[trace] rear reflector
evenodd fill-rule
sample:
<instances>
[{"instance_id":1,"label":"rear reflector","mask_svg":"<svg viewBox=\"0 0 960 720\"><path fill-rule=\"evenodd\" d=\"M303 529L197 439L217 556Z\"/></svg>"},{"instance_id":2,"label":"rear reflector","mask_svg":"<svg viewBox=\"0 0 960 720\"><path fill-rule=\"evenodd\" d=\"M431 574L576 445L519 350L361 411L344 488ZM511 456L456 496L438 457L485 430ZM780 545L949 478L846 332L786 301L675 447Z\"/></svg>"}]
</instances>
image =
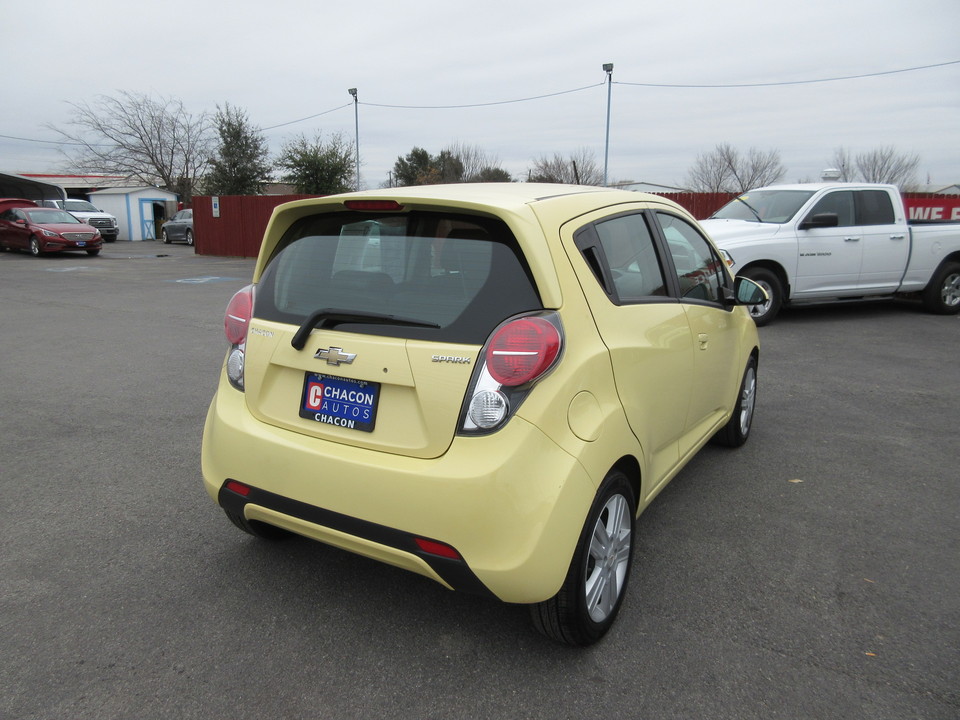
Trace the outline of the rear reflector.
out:
<instances>
[{"instance_id":1,"label":"rear reflector","mask_svg":"<svg viewBox=\"0 0 960 720\"><path fill-rule=\"evenodd\" d=\"M225 485L226 489L245 497L249 495L251 491L251 488L241 483L234 480L228 480Z\"/></svg>"},{"instance_id":2,"label":"rear reflector","mask_svg":"<svg viewBox=\"0 0 960 720\"><path fill-rule=\"evenodd\" d=\"M453 548L445 544L421 538L415 538L416 543L422 551L435 555L452 559L458 560L462 559L458 552Z\"/></svg>"},{"instance_id":3,"label":"rear reflector","mask_svg":"<svg viewBox=\"0 0 960 720\"><path fill-rule=\"evenodd\" d=\"M391 200L346 200L343 205L348 209L359 211L395 211L402 210L403 206L395 201Z\"/></svg>"}]
</instances>

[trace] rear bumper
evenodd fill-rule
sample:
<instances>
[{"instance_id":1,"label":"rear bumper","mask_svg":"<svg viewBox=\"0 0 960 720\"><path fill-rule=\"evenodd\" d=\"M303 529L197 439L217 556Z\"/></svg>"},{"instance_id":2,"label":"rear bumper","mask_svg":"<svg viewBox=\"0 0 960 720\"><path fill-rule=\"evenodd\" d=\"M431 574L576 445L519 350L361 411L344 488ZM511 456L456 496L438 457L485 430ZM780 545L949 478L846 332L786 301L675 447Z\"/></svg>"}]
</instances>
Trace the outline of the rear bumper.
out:
<instances>
[{"instance_id":1,"label":"rear bumper","mask_svg":"<svg viewBox=\"0 0 960 720\"><path fill-rule=\"evenodd\" d=\"M517 416L497 434L480 438L455 438L447 452L439 458L426 460L361 449L308 437L258 422L247 412L243 395L222 381L207 416L202 449L203 477L208 494L218 503L253 520L259 520L429 577L452 589L491 594L506 602L531 603L550 599L561 587L596 489L579 462L534 427ZM416 544L416 537L442 543L457 551L460 561L425 552ZM245 497L223 487L228 478L246 484L252 489Z\"/></svg>"}]
</instances>

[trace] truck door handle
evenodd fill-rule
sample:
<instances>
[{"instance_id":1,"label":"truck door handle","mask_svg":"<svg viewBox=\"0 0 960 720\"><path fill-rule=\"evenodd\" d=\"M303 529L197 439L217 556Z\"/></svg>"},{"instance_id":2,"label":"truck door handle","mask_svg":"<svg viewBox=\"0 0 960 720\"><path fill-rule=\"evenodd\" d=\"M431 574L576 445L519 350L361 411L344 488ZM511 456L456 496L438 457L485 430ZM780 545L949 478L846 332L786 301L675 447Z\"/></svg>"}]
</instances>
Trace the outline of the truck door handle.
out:
<instances>
[{"instance_id":1,"label":"truck door handle","mask_svg":"<svg viewBox=\"0 0 960 720\"><path fill-rule=\"evenodd\" d=\"M905 239L905 235L901 234L896 234L898 235L891 235L890 238L892 240L901 240Z\"/></svg>"},{"instance_id":2,"label":"truck door handle","mask_svg":"<svg viewBox=\"0 0 960 720\"><path fill-rule=\"evenodd\" d=\"M847 242L856 242L860 240L862 238L853 236L848 236L843 239Z\"/></svg>"}]
</instances>

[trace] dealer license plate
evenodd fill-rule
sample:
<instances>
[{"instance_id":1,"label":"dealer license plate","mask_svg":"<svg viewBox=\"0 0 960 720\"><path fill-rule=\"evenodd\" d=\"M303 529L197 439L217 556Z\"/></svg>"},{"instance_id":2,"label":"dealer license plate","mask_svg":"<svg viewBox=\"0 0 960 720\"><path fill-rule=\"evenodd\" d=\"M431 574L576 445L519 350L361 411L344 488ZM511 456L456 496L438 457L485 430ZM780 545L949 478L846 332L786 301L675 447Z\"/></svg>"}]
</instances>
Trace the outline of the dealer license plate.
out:
<instances>
[{"instance_id":1,"label":"dealer license plate","mask_svg":"<svg viewBox=\"0 0 960 720\"><path fill-rule=\"evenodd\" d=\"M310 372L306 372L299 415L303 418L320 423L371 433L374 429L380 389L380 383L342 378Z\"/></svg>"}]
</instances>

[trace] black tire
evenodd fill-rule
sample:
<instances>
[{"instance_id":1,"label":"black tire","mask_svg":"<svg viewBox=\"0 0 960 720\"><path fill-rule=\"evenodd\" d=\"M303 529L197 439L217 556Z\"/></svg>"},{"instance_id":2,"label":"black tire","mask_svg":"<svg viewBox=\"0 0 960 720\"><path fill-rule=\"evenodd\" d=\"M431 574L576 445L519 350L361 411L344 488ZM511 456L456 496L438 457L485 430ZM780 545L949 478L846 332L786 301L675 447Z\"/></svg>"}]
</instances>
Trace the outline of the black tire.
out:
<instances>
[{"instance_id":1,"label":"black tire","mask_svg":"<svg viewBox=\"0 0 960 720\"><path fill-rule=\"evenodd\" d=\"M96 256L100 254L101 250L102 249L99 248L95 249L91 249L86 251L89 256Z\"/></svg>"},{"instance_id":2,"label":"black tire","mask_svg":"<svg viewBox=\"0 0 960 720\"><path fill-rule=\"evenodd\" d=\"M946 262L939 268L922 294L923 307L930 313L945 315L956 314L960 309L960 263L954 262Z\"/></svg>"},{"instance_id":3,"label":"black tire","mask_svg":"<svg viewBox=\"0 0 960 720\"><path fill-rule=\"evenodd\" d=\"M609 630L617 616L625 594L632 564L636 506L632 486L624 473L613 469L601 485L587 517L565 580L560 590L552 599L530 606L533 625L543 634L562 643L577 646L585 646L595 643Z\"/></svg>"},{"instance_id":4,"label":"black tire","mask_svg":"<svg viewBox=\"0 0 960 720\"><path fill-rule=\"evenodd\" d=\"M758 327L764 326L772 321L780 311L784 298L784 291L782 282L775 272L763 267L754 267L746 270L740 274L759 284L767 293L769 298L767 303L748 306L749 311Z\"/></svg>"},{"instance_id":5,"label":"black tire","mask_svg":"<svg viewBox=\"0 0 960 720\"><path fill-rule=\"evenodd\" d=\"M161 238L163 243L166 244L170 244L171 241L168 236L167 232L164 228L161 233Z\"/></svg>"},{"instance_id":6,"label":"black tire","mask_svg":"<svg viewBox=\"0 0 960 720\"><path fill-rule=\"evenodd\" d=\"M289 537L289 533L283 529L261 522L247 519L243 516L236 513L230 510L224 509L225 514L234 525L243 531L259 538L269 540L280 540Z\"/></svg>"},{"instance_id":7,"label":"black tire","mask_svg":"<svg viewBox=\"0 0 960 720\"><path fill-rule=\"evenodd\" d=\"M731 417L724 427L717 432L712 439L715 444L734 448L739 447L746 443L750 433L755 409L757 384L757 363L755 357L751 356L744 373L736 403Z\"/></svg>"},{"instance_id":8,"label":"black tire","mask_svg":"<svg viewBox=\"0 0 960 720\"><path fill-rule=\"evenodd\" d=\"M41 255L41 251L39 241L35 236L31 236L29 243L29 251L34 257L38 257Z\"/></svg>"},{"instance_id":9,"label":"black tire","mask_svg":"<svg viewBox=\"0 0 960 720\"><path fill-rule=\"evenodd\" d=\"M185 238L187 246L194 246L194 238L192 230L188 229L185 234Z\"/></svg>"}]
</instances>

